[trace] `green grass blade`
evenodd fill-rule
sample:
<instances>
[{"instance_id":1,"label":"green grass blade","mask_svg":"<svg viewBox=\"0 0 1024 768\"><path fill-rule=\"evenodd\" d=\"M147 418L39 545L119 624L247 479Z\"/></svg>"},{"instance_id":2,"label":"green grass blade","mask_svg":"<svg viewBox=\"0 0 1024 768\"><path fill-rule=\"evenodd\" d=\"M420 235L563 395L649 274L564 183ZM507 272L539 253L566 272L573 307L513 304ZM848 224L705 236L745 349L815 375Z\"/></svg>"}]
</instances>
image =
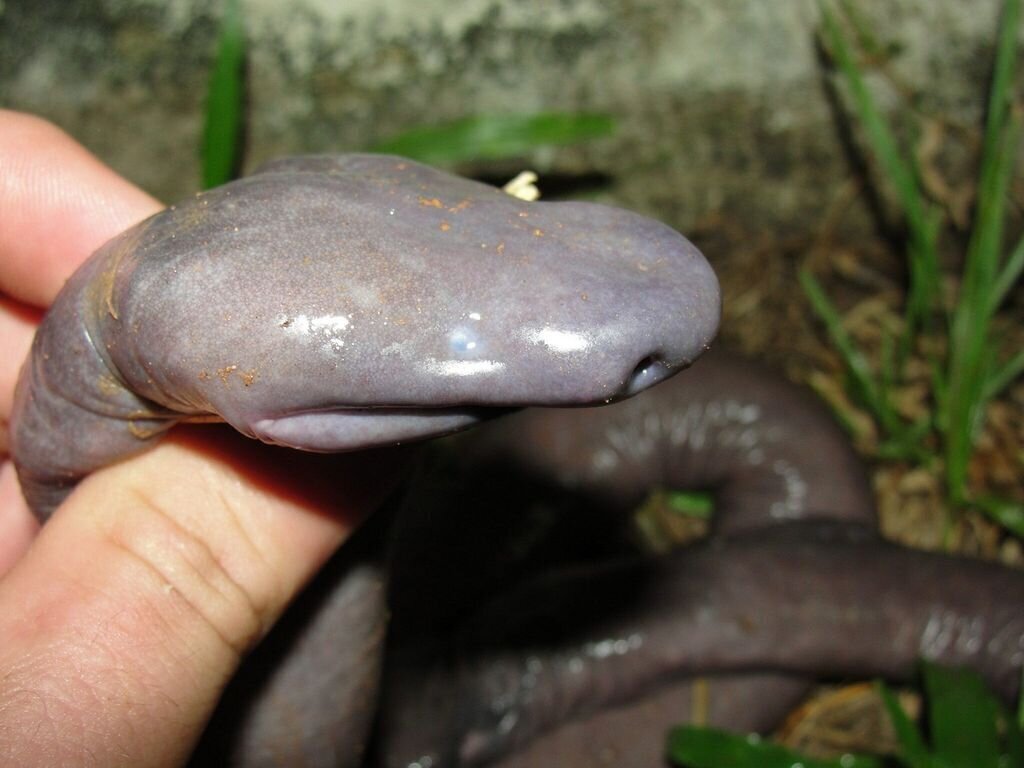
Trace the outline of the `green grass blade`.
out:
<instances>
[{"instance_id":1,"label":"green grass blade","mask_svg":"<svg viewBox=\"0 0 1024 768\"><path fill-rule=\"evenodd\" d=\"M1024 768L1024 727L1020 723L1007 719L1006 744L1006 749L1008 761L1005 765L1008 768Z\"/></svg>"},{"instance_id":2,"label":"green grass blade","mask_svg":"<svg viewBox=\"0 0 1024 768\"><path fill-rule=\"evenodd\" d=\"M961 766L965 768L1000 768L1000 739L997 731L1001 706L977 674L970 670L948 668L925 662L923 666L925 687L927 692L932 749L935 757L951 766Z\"/></svg>"},{"instance_id":3,"label":"green grass blade","mask_svg":"<svg viewBox=\"0 0 1024 768\"><path fill-rule=\"evenodd\" d=\"M801 285L815 312L824 324L830 338L840 353L851 376L856 394L865 405L870 409L877 420L891 433L901 432L901 427L893 409L876 383L869 364L843 326L840 315L812 274L806 270L801 270L799 277Z\"/></svg>"},{"instance_id":4,"label":"green grass blade","mask_svg":"<svg viewBox=\"0 0 1024 768\"><path fill-rule=\"evenodd\" d=\"M982 511L998 524L1018 537L1024 538L1024 505L1012 501L987 497L981 497L973 501Z\"/></svg>"},{"instance_id":5,"label":"green grass blade","mask_svg":"<svg viewBox=\"0 0 1024 768\"><path fill-rule=\"evenodd\" d=\"M894 185L913 228L924 231L924 200L914 171L903 159L897 143L889 127L876 105L868 89L846 39L833 13L821 3L825 31L830 50L849 87L856 112L865 130L867 138L887 177Z\"/></svg>"},{"instance_id":6,"label":"green grass blade","mask_svg":"<svg viewBox=\"0 0 1024 768\"><path fill-rule=\"evenodd\" d=\"M1017 714L1017 725L1020 730L1024 731L1024 667L1021 668L1021 681Z\"/></svg>"},{"instance_id":7,"label":"green grass blade","mask_svg":"<svg viewBox=\"0 0 1024 768\"><path fill-rule=\"evenodd\" d=\"M942 215L937 209L929 207L926 211L924 229L920 231L910 229L907 251L910 279L905 310L906 328L900 347L901 360L905 360L910 354L915 334L921 331L928 332L932 329L931 316L938 303L939 288L941 277L938 262L938 237L942 222Z\"/></svg>"},{"instance_id":8,"label":"green grass blade","mask_svg":"<svg viewBox=\"0 0 1024 768\"><path fill-rule=\"evenodd\" d=\"M894 349L893 336L888 326L882 326L881 331L881 342L879 370L879 394L886 402L890 402L890 396L898 379L898 370L902 364L897 362Z\"/></svg>"},{"instance_id":9,"label":"green grass blade","mask_svg":"<svg viewBox=\"0 0 1024 768\"><path fill-rule=\"evenodd\" d=\"M883 459L906 460L913 461L924 467L930 466L935 457L933 452L924 441L929 432L934 429L934 422L929 416L925 416L913 423L906 426L899 434L881 441L876 449L876 455Z\"/></svg>"},{"instance_id":10,"label":"green grass blade","mask_svg":"<svg viewBox=\"0 0 1024 768\"><path fill-rule=\"evenodd\" d=\"M704 491L670 491L667 496L667 505L671 511L682 516L706 520L710 520L714 513L714 497L712 493Z\"/></svg>"},{"instance_id":11,"label":"green grass blade","mask_svg":"<svg viewBox=\"0 0 1024 768\"><path fill-rule=\"evenodd\" d=\"M439 126L415 129L374 145L372 151L398 154L425 162L443 165L481 159L498 159L522 155L540 146L567 144L609 136L615 131L614 121L609 115L597 114L542 113L527 115L499 115L471 117Z\"/></svg>"},{"instance_id":12,"label":"green grass blade","mask_svg":"<svg viewBox=\"0 0 1024 768\"><path fill-rule=\"evenodd\" d=\"M1004 301L1024 270L1024 235L1022 235L1004 264L995 282L992 299L988 313L993 314Z\"/></svg>"},{"instance_id":13,"label":"green grass blade","mask_svg":"<svg viewBox=\"0 0 1024 768\"><path fill-rule=\"evenodd\" d=\"M948 414L948 385L947 372L944 367L945 361L934 360L930 361L930 378L932 389L932 393L935 403L935 410L934 420L940 432L945 432L946 428L945 420Z\"/></svg>"},{"instance_id":14,"label":"green grass blade","mask_svg":"<svg viewBox=\"0 0 1024 768\"><path fill-rule=\"evenodd\" d=\"M243 115L245 42L239 0L227 0L221 26L217 50L208 86L205 120L201 149L202 185L207 189L230 181L236 174L240 164L241 140Z\"/></svg>"},{"instance_id":15,"label":"green grass blade","mask_svg":"<svg viewBox=\"0 0 1024 768\"><path fill-rule=\"evenodd\" d=\"M975 223L966 258L960 296L954 314L950 340L948 412L944 421L946 428L946 488L954 504L962 501L966 494L967 468L978 426L982 420L995 356L989 330L993 303L998 290L1000 252L1008 189L1013 170L1019 130L1018 119L1008 119L1019 16L1019 0L1004 0L983 146Z\"/></svg>"},{"instance_id":16,"label":"green grass blade","mask_svg":"<svg viewBox=\"0 0 1024 768\"><path fill-rule=\"evenodd\" d=\"M909 718L900 705L896 697L884 683L878 683L878 690L895 732L901 748L900 758L910 768L933 768L932 761L924 742L916 726Z\"/></svg>"},{"instance_id":17,"label":"green grass blade","mask_svg":"<svg viewBox=\"0 0 1024 768\"><path fill-rule=\"evenodd\" d=\"M998 36L993 74L990 90L983 148L983 160L981 174L982 185L987 179L994 176L1001 158L996 151L1013 97L1013 83L1020 10L1020 0L1004 0L1002 13L997 29Z\"/></svg>"},{"instance_id":18,"label":"green grass blade","mask_svg":"<svg viewBox=\"0 0 1024 768\"><path fill-rule=\"evenodd\" d=\"M883 763L877 758L849 755L833 760L822 760L806 758L781 746L762 740L758 737L736 735L713 729L690 726L673 728L668 737L667 755L675 765L690 768L802 768L882 768Z\"/></svg>"},{"instance_id":19,"label":"green grass blade","mask_svg":"<svg viewBox=\"0 0 1024 768\"><path fill-rule=\"evenodd\" d=\"M937 212L926 202L914 167L905 161L891 130L882 115L869 91L847 41L833 13L823 2L819 2L823 20L823 28L830 51L849 88L855 110L873 152L885 176L896 192L906 217L910 240L911 287L908 302L908 335L925 323L938 295L939 277L938 261L935 246L940 218Z\"/></svg>"},{"instance_id":20,"label":"green grass blade","mask_svg":"<svg viewBox=\"0 0 1024 768\"><path fill-rule=\"evenodd\" d=\"M1019 350L1019 352L993 371L986 384L985 393L986 400L996 396L1019 376L1024 372L1024 350Z\"/></svg>"},{"instance_id":21,"label":"green grass blade","mask_svg":"<svg viewBox=\"0 0 1024 768\"><path fill-rule=\"evenodd\" d=\"M882 58L888 54L887 46L883 45L876 36L855 2L851 0L838 0L844 16L849 22L855 33L858 45L869 56L873 58Z\"/></svg>"},{"instance_id":22,"label":"green grass blade","mask_svg":"<svg viewBox=\"0 0 1024 768\"><path fill-rule=\"evenodd\" d=\"M977 316L973 317L976 325L987 328L987 323L998 304L1001 282L1011 276L999 267L1009 188L1015 168L1015 157L1020 135L1020 120L1015 118L1007 124L995 146L986 150L982 165L987 164L989 151L996 156L997 163L988 177L983 175L979 190L975 222L965 264L964 282L957 309L964 306ZM1014 253L1006 265L1012 269Z\"/></svg>"}]
</instances>

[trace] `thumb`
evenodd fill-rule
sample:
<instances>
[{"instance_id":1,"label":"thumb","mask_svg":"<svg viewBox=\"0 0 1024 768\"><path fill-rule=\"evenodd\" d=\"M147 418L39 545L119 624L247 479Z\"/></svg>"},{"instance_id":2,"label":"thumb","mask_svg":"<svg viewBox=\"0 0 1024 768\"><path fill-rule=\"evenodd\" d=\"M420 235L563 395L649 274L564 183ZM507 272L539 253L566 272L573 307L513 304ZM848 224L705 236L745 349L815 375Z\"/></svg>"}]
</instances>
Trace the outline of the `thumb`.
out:
<instances>
[{"instance_id":1,"label":"thumb","mask_svg":"<svg viewBox=\"0 0 1024 768\"><path fill-rule=\"evenodd\" d=\"M176 765L185 762L241 657L265 634L284 608L365 513L389 492L401 454L388 450L336 456L312 456L261 445L225 429L202 427L178 429L152 450L87 477L59 509L26 554L0 583L0 764Z\"/></svg>"}]
</instances>

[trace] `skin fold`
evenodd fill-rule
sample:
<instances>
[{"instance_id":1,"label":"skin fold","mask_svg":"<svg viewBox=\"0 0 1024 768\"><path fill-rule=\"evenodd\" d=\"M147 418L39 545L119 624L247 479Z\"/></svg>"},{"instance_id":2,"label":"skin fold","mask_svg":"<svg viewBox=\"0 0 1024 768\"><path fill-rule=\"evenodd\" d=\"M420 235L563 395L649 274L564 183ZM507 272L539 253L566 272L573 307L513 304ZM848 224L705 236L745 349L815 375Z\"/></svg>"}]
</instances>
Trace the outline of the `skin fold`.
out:
<instances>
[{"instance_id":1,"label":"skin fold","mask_svg":"<svg viewBox=\"0 0 1024 768\"><path fill-rule=\"evenodd\" d=\"M179 421L223 420L250 437L312 451L352 450L446 434L526 405L571 406L529 411L483 428L437 459L470 478L446 504L442 487L411 492L399 515L383 509L341 551L243 666L194 755L193 765L288 766L595 765L659 765L663 728L678 722L694 674L723 673L711 691L711 721L765 729L819 674L908 676L918 655L972 665L1004 694L1013 695L1024 650L1022 575L1008 569L900 549L878 538L863 469L824 410L804 392L750 364L714 353L688 373L645 391L691 363L711 342L719 316L718 283L692 244L665 226L617 209L583 203L523 203L491 188L394 157L350 156L290 158L156 215L105 245L69 282L41 326L17 390L12 426L13 457L29 502L43 520L85 474L148 446ZM639 557L629 544L628 511L654 486L714 490L717 512L710 540L665 557ZM611 403L592 412L574 406Z\"/></svg>"}]
</instances>

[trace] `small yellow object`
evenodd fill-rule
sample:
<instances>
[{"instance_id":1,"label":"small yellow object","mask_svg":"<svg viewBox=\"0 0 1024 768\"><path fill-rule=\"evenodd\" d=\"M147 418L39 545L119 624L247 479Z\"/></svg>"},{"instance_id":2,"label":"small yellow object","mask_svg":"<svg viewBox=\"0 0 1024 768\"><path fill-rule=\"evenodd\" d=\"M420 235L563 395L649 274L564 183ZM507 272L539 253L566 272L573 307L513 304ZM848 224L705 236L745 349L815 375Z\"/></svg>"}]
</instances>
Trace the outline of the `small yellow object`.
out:
<instances>
[{"instance_id":1,"label":"small yellow object","mask_svg":"<svg viewBox=\"0 0 1024 768\"><path fill-rule=\"evenodd\" d=\"M540 192L536 184L538 177L536 173L532 171L527 170L521 172L502 187L503 191L512 196L523 201L532 202L540 198Z\"/></svg>"}]
</instances>

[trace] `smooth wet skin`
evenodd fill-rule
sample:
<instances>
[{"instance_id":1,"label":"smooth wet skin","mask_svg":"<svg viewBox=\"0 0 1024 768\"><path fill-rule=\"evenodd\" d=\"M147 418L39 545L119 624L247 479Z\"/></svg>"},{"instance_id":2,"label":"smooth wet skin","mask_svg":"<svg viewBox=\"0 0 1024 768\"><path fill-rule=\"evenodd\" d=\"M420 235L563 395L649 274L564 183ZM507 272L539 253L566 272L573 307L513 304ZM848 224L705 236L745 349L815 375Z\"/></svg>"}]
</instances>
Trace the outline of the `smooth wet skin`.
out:
<instances>
[{"instance_id":1,"label":"smooth wet skin","mask_svg":"<svg viewBox=\"0 0 1024 768\"><path fill-rule=\"evenodd\" d=\"M685 238L662 224L622 210L586 203L525 203L487 186L391 156L345 155L295 158L272 162L252 176L196 196L141 223L104 246L72 277L43 322L18 388L13 421L13 456L23 488L34 510L46 515L83 475L144 447L177 421L223 419L240 431L268 442L317 451L352 450L451 432L511 406L599 404L633 394L688 365L706 348L718 327L718 283L703 257Z\"/></svg>"}]
</instances>

